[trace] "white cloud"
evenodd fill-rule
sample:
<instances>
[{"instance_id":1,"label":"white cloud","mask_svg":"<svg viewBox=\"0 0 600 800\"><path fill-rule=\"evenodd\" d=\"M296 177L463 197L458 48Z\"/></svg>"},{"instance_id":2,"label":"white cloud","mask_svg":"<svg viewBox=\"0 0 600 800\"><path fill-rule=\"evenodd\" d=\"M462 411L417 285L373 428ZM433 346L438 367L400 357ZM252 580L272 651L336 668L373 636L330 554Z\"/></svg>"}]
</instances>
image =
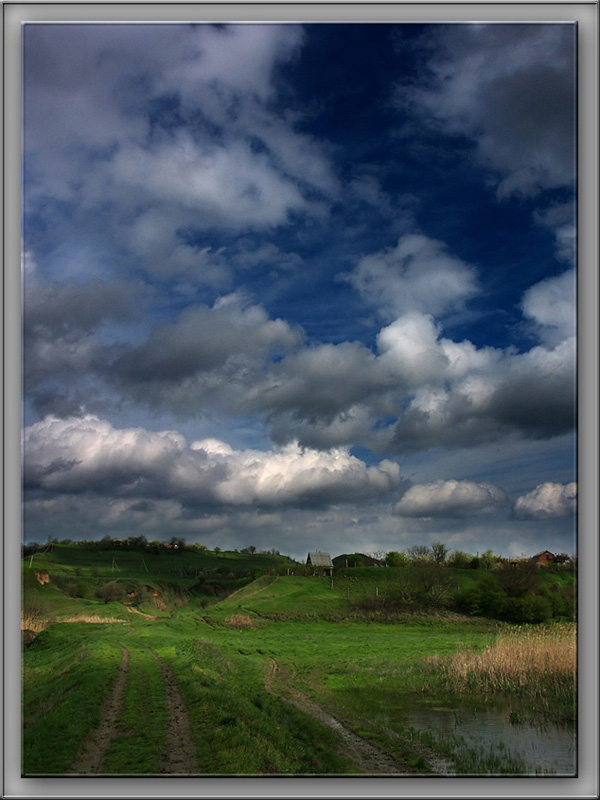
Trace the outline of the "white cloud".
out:
<instances>
[{"instance_id":1,"label":"white cloud","mask_svg":"<svg viewBox=\"0 0 600 800\"><path fill-rule=\"evenodd\" d=\"M469 481L441 480L431 483L411 486L392 510L396 516L419 517L463 517L475 514L485 514L493 512L506 501L506 495L501 489L487 482L477 483Z\"/></svg>"},{"instance_id":2,"label":"white cloud","mask_svg":"<svg viewBox=\"0 0 600 800\"><path fill-rule=\"evenodd\" d=\"M115 191L131 194L130 202L134 205L149 197L157 204L168 206L174 203L195 213L195 221L198 228L217 227L268 227L284 223L291 212L306 211L307 205L298 185L280 172L265 154L252 152L250 144L242 140L233 140L225 146L200 145L187 134L179 133L175 140L154 148L134 146L120 150L104 170L103 177L109 174Z\"/></svg>"},{"instance_id":3,"label":"white cloud","mask_svg":"<svg viewBox=\"0 0 600 800\"><path fill-rule=\"evenodd\" d=\"M100 494L117 499L139 498L175 501L191 507L213 506L284 507L300 504L307 506L327 506L332 503L353 503L359 500L384 497L400 485L398 464L384 460L379 465L368 467L344 448L322 451L310 450L293 443L275 451L236 450L216 439L199 440L188 446L184 438L175 431L152 432L141 428L115 429L108 421L89 415L65 420L49 417L25 429L23 436L25 486L31 490L40 489L69 494Z\"/></svg>"},{"instance_id":4,"label":"white cloud","mask_svg":"<svg viewBox=\"0 0 600 800\"><path fill-rule=\"evenodd\" d=\"M395 248L386 249L362 258L353 272L345 277L363 297L369 303L381 313L391 318L399 316L409 311L427 313L438 316L450 309L454 310L477 292L475 269L447 253L445 245L441 242L422 235L410 234L400 238Z\"/></svg>"},{"instance_id":5,"label":"white cloud","mask_svg":"<svg viewBox=\"0 0 600 800\"><path fill-rule=\"evenodd\" d=\"M538 327L538 331L543 341L552 344L557 344L576 335L576 278L574 270L570 270L558 276L545 279L531 287L524 295L522 303L523 313L534 321Z\"/></svg>"},{"instance_id":6,"label":"white cloud","mask_svg":"<svg viewBox=\"0 0 600 800\"><path fill-rule=\"evenodd\" d=\"M556 257L560 260L574 265L576 253L576 234L575 209L572 203L549 205L547 208L539 209L534 213L534 220L540 225L554 231L556 243Z\"/></svg>"},{"instance_id":7,"label":"white cloud","mask_svg":"<svg viewBox=\"0 0 600 800\"><path fill-rule=\"evenodd\" d=\"M66 26L29 26L26 30L25 148L27 155L27 213L39 213L48 226L59 225L65 230L56 233L73 248L71 224L55 201L74 205L79 226L85 221L87 242L92 234L117 236L124 254L137 256L137 266L156 273L192 273L204 284L226 285L228 269L183 238L180 231L271 229L288 221L292 213L322 216L326 200L340 191L324 144L297 129L297 116L291 107L274 116L270 104L278 90L275 68L296 57L303 40L303 27L290 25L176 26Z\"/></svg>"},{"instance_id":8,"label":"white cloud","mask_svg":"<svg viewBox=\"0 0 600 800\"><path fill-rule=\"evenodd\" d=\"M577 504L577 484L573 482L566 484L548 482L537 485L534 490L519 497L514 504L514 514L518 519L533 520L554 519L572 516L576 512Z\"/></svg>"}]
</instances>

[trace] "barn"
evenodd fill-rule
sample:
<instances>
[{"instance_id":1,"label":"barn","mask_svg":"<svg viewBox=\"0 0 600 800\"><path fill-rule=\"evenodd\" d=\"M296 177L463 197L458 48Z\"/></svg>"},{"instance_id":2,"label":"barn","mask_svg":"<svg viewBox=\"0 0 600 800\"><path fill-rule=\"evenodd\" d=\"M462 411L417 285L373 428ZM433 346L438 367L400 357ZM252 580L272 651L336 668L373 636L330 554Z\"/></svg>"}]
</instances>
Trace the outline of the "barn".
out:
<instances>
[{"instance_id":1,"label":"barn","mask_svg":"<svg viewBox=\"0 0 600 800\"><path fill-rule=\"evenodd\" d=\"M318 551L308 553L306 564L315 568L315 573L316 575L318 570L322 570L324 575L332 575L333 565L330 555L331 554Z\"/></svg>"}]
</instances>

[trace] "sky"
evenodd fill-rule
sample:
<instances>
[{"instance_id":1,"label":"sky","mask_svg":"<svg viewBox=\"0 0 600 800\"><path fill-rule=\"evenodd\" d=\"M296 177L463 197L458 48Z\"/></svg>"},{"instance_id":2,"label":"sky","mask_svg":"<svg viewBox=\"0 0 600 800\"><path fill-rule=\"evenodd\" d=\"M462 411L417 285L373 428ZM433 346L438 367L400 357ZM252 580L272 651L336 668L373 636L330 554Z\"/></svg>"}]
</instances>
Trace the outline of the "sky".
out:
<instances>
[{"instance_id":1,"label":"sky","mask_svg":"<svg viewBox=\"0 0 600 800\"><path fill-rule=\"evenodd\" d=\"M434 542L474 554L490 548L503 557L576 551L576 290L575 81L576 27L572 24L95 24L24 24L22 270L23 304L23 540L180 537L224 550L254 546L305 559L308 551L383 553Z\"/></svg>"}]
</instances>

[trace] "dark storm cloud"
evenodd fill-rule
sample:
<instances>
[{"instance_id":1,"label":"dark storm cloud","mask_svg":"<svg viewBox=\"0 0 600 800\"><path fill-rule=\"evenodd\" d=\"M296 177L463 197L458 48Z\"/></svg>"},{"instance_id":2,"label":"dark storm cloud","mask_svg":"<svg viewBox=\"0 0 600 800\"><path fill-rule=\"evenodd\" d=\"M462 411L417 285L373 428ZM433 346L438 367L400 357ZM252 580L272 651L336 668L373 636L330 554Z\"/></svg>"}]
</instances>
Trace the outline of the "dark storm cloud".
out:
<instances>
[{"instance_id":1,"label":"dark storm cloud","mask_svg":"<svg viewBox=\"0 0 600 800\"><path fill-rule=\"evenodd\" d=\"M112 282L92 281L82 284L70 283L59 285L47 283L30 273L25 280L24 292L25 298L23 319L24 379L27 389L39 392L46 405L52 395L59 401L64 394L59 390L39 389L41 383L61 381L72 389L72 382L92 369L102 349L101 341L97 335L102 327L138 321L149 304L153 290L139 281L116 280ZM67 395L66 402L72 402Z\"/></svg>"},{"instance_id":2,"label":"dark storm cloud","mask_svg":"<svg viewBox=\"0 0 600 800\"><path fill-rule=\"evenodd\" d=\"M270 320L261 306L243 304L243 298L230 297L221 299L213 308L201 307L191 307L182 312L176 321L162 324L155 329L144 344L139 347L131 348L115 360L111 367L118 376L133 383L162 382L178 382L199 372L207 372L221 368L231 356L259 363L264 359L281 353L295 345L301 339L301 332L293 329L282 320Z\"/></svg>"}]
</instances>

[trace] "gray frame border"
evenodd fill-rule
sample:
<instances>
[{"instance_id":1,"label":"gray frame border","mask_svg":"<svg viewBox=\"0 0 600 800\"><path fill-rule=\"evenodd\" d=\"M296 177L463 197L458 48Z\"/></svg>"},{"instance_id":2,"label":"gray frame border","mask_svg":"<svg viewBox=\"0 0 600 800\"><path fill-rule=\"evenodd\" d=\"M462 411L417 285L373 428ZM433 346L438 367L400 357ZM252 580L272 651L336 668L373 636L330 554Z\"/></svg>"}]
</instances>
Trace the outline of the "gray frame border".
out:
<instances>
[{"instance_id":1,"label":"gray frame border","mask_svg":"<svg viewBox=\"0 0 600 800\"><path fill-rule=\"evenodd\" d=\"M598 754L598 330L598 6L596 2L439 2L346 2L95 3L3 3L4 148L3 153L4 200L3 281L4 320L3 341L4 538L3 543L4 592L3 645L3 797L183 797L425 797L486 797L595 798L599 797ZM21 529L20 432L21 383L20 212L20 31L22 22L61 22L186 22L190 21L261 22L577 22L579 35L578 178L578 402L579 424L578 461L579 498L578 539L580 594L579 635L580 693L579 769L578 778L322 778L249 778L21 779L20 774L20 632L15 624L20 604L20 540L15 533Z\"/></svg>"}]
</instances>

